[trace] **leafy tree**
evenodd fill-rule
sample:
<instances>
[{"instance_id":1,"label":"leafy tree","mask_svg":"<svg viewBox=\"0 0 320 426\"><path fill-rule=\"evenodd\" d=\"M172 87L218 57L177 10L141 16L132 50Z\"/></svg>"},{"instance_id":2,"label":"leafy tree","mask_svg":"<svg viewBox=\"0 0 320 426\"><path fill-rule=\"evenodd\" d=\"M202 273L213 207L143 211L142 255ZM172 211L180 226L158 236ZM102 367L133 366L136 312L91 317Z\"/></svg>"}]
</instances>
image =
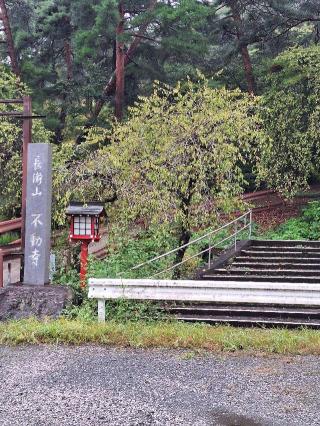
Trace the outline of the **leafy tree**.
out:
<instances>
[{"instance_id":1,"label":"leafy tree","mask_svg":"<svg viewBox=\"0 0 320 426\"><path fill-rule=\"evenodd\" d=\"M260 80L260 71L265 72L264 62L268 59L272 59L287 48L299 44L309 43L316 35L316 30L320 17L318 7L314 1L304 0L217 0L210 2L205 2L216 9L216 18L213 23L215 36L215 53L211 60L221 65L220 79L231 87L239 87L246 90L250 93L258 93L264 91L263 80ZM239 65L241 59L242 65L242 71Z\"/></svg>"},{"instance_id":2,"label":"leafy tree","mask_svg":"<svg viewBox=\"0 0 320 426\"><path fill-rule=\"evenodd\" d=\"M76 139L78 143L84 143L88 128L95 126L109 128L115 104L118 118L126 117L126 107L132 105L139 95L148 96L152 91L153 80L157 80L172 85L188 76L195 81L198 69L209 78L213 77L215 87L238 88L260 94L265 90L265 80L266 64L287 48L296 45L307 45L320 39L318 29L320 16L317 0L156 0L96 0L89 2L84 0L6 0L7 8L22 78L33 92L34 103L46 113L46 127L54 132L53 141L58 144ZM3 61L8 62L6 49L1 49Z\"/></svg>"},{"instance_id":3,"label":"leafy tree","mask_svg":"<svg viewBox=\"0 0 320 426\"><path fill-rule=\"evenodd\" d=\"M194 0L185 0L181 2L130 0L97 0L93 2L69 0L18 0L19 4L9 1L9 10L17 52L21 63L23 79L34 89L34 101L45 109L47 116L46 125L55 132L55 141L60 143L64 139L74 136L76 130L84 124L89 128L93 123L104 126L109 117L109 105L113 104L116 86L116 63L117 53L116 44L120 42L125 70L118 70L125 80L117 105L125 107L136 99L139 90L140 94L149 94L154 78L174 84L178 78L185 78L187 74L194 75L196 67L203 68L208 45L206 38L202 33L208 15L214 12ZM119 7L120 2L124 13L123 29L117 34L120 22Z\"/></svg>"},{"instance_id":4,"label":"leafy tree","mask_svg":"<svg viewBox=\"0 0 320 426\"><path fill-rule=\"evenodd\" d=\"M292 195L300 189L306 187L311 174L319 174L320 134L320 106L319 102L320 92L320 47L316 45L308 48L293 48L283 53L277 57L272 66L267 81L267 89L263 97L262 114L266 131L271 138L264 147L262 153L262 162L260 166L260 178L267 181L270 186L281 191L287 196Z\"/></svg>"},{"instance_id":5,"label":"leafy tree","mask_svg":"<svg viewBox=\"0 0 320 426\"><path fill-rule=\"evenodd\" d=\"M155 78L167 82L176 82L177 77L184 78L188 75L196 74L196 65L204 62L203 57L207 51L208 45L200 30L203 26L207 18L212 12L207 8L193 0L187 0L180 2L170 2L150 0L149 2L143 2L143 7L139 9L136 1L133 7L129 5L133 2L124 1L120 2L123 13L129 16L122 27L121 34L117 35L117 40L121 45L124 52L121 68L125 68L125 85L132 90L122 90L127 98L125 104L131 103L136 99L137 93L136 87L139 83L144 93L149 93ZM85 126L87 128L96 123L105 103L113 94L117 86L117 71L122 76L120 80L124 79L124 69L115 69L100 93L91 115ZM81 143L84 139L81 136L77 141ZM122 103L118 97L118 105ZM123 114L117 113L119 118ZM116 58L120 58L117 53Z\"/></svg>"},{"instance_id":6,"label":"leafy tree","mask_svg":"<svg viewBox=\"0 0 320 426\"><path fill-rule=\"evenodd\" d=\"M206 81L195 83L189 80L184 84L179 84L174 88L157 84L151 98L140 98L138 103L130 110L130 117L127 122L115 125L111 138L111 145L94 156L91 165L86 165L89 170L98 170L109 179L116 191L116 199L110 210L111 221L130 223L144 223L144 227L169 223L178 239L180 245L189 242L192 230L198 226L207 226L216 223L221 212L229 211L239 204L238 197L243 188L244 178L241 166L250 161L250 156L263 134L260 130L260 123L253 111L257 102L238 90L232 91L211 89ZM183 257L184 250L178 253L177 261Z\"/></svg>"}]
</instances>

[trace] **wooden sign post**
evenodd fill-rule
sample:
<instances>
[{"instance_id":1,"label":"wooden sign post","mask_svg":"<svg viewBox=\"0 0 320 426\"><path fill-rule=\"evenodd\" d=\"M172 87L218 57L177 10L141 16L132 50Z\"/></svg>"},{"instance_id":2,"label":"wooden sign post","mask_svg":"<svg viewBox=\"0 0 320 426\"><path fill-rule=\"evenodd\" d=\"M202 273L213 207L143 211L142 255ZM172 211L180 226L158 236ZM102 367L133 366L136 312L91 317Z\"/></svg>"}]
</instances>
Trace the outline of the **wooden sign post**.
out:
<instances>
[{"instance_id":1,"label":"wooden sign post","mask_svg":"<svg viewBox=\"0 0 320 426\"><path fill-rule=\"evenodd\" d=\"M24 284L33 285L43 285L49 283L50 244L51 228L51 209L52 187L52 154L50 145L42 143L29 144L28 152L27 175L26 208L26 222L24 268Z\"/></svg>"}]
</instances>

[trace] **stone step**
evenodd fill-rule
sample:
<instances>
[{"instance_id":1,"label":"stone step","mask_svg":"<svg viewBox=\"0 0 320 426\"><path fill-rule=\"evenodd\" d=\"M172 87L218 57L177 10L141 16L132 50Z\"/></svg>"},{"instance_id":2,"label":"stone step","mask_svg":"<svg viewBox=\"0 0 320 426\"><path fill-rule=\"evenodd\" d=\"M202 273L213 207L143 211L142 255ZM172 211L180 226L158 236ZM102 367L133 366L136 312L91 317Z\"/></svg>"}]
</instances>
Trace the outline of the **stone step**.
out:
<instances>
[{"instance_id":1,"label":"stone step","mask_svg":"<svg viewBox=\"0 0 320 426\"><path fill-rule=\"evenodd\" d=\"M278 264L283 263L299 265L300 264L309 264L320 265L320 258L314 257L272 257L274 256L267 257L263 257L259 256L259 257L244 256L240 255L233 259L233 263L253 263L258 264L271 263Z\"/></svg>"},{"instance_id":2,"label":"stone step","mask_svg":"<svg viewBox=\"0 0 320 426\"><path fill-rule=\"evenodd\" d=\"M212 271L216 274L221 274L225 275L226 274L232 276L242 274L240 275L245 275L249 276L254 275L273 276L277 276L280 274L286 276L299 276L303 275L305 277L318 277L320 281L320 275L318 270L290 269L276 269L278 270L270 269L263 269L261 268L257 269L233 268L233 264L227 268L219 268Z\"/></svg>"},{"instance_id":3,"label":"stone step","mask_svg":"<svg viewBox=\"0 0 320 426\"><path fill-rule=\"evenodd\" d=\"M283 283L287 282L294 283L311 283L320 284L320 277L313 277L301 275L302 276L287 276L279 274L275 276L265 275L256 275L252 274L248 275L239 274L231 275L226 273L222 274L215 274L215 271L210 272L208 271L201 276L201 280L224 281L247 281Z\"/></svg>"},{"instance_id":4,"label":"stone step","mask_svg":"<svg viewBox=\"0 0 320 426\"><path fill-rule=\"evenodd\" d=\"M320 328L320 320L310 319L284 319L266 318L262 316L252 317L222 316L223 317L211 315L204 316L194 315L177 315L174 317L178 320L186 322L201 322L211 324L230 324L234 326L246 326L248 327L253 326L276 327L280 327L295 328L299 327Z\"/></svg>"},{"instance_id":5,"label":"stone step","mask_svg":"<svg viewBox=\"0 0 320 426\"><path fill-rule=\"evenodd\" d=\"M166 308L166 312L177 315L187 315L208 316L208 315L217 317L222 316L243 316L252 317L261 316L269 318L287 318L320 319L320 308L316 309L293 307L281 308L283 307L265 306L232 305L200 305L195 304L188 306L177 306Z\"/></svg>"},{"instance_id":6,"label":"stone step","mask_svg":"<svg viewBox=\"0 0 320 426\"><path fill-rule=\"evenodd\" d=\"M310 247L288 246L281 246L281 247L274 245L276 246L268 246L263 245L259 246L251 246L247 249L243 250L245 251L262 252L279 252L308 253L319 253L320 255L320 247Z\"/></svg>"},{"instance_id":7,"label":"stone step","mask_svg":"<svg viewBox=\"0 0 320 426\"><path fill-rule=\"evenodd\" d=\"M252 249L248 249L241 251L241 256L251 257L274 257L307 258L320 258L320 252L314 252L290 251L275 250L267 251L256 251Z\"/></svg>"},{"instance_id":8,"label":"stone step","mask_svg":"<svg viewBox=\"0 0 320 426\"><path fill-rule=\"evenodd\" d=\"M262 269L279 270L288 269L311 270L316 270L318 273L320 270L320 262L316 263L306 263L284 262L261 262L251 261L241 262L236 259L229 265L235 270L246 268L253 269Z\"/></svg>"},{"instance_id":9,"label":"stone step","mask_svg":"<svg viewBox=\"0 0 320 426\"><path fill-rule=\"evenodd\" d=\"M317 246L320 250L320 241L298 240L253 240L251 241L251 245L252 247L261 246L269 246L284 247L282 246L290 247L294 247L298 246L303 247L311 247L316 248Z\"/></svg>"}]
</instances>

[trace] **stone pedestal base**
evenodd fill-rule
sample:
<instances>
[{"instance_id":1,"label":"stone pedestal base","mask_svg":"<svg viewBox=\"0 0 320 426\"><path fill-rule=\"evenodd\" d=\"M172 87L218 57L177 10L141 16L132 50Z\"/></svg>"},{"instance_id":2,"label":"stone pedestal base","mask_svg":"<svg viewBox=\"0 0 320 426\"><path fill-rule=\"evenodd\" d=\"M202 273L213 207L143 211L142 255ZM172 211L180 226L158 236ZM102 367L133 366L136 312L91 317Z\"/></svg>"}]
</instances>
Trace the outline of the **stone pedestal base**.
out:
<instances>
[{"instance_id":1,"label":"stone pedestal base","mask_svg":"<svg viewBox=\"0 0 320 426\"><path fill-rule=\"evenodd\" d=\"M60 315L63 309L72 303L73 295L71 289L64 286L54 285L40 286L14 285L10 285L0 290L0 320L19 319L33 317L41 318L48 317L56 318Z\"/></svg>"}]
</instances>

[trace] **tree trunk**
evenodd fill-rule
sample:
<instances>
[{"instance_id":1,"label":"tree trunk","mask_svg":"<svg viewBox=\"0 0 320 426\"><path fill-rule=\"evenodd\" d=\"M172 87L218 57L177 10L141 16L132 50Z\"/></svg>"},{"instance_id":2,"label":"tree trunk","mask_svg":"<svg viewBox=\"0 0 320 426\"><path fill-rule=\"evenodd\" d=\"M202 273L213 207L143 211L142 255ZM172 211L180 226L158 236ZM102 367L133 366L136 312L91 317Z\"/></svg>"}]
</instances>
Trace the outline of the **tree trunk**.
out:
<instances>
[{"instance_id":1,"label":"tree trunk","mask_svg":"<svg viewBox=\"0 0 320 426\"><path fill-rule=\"evenodd\" d=\"M232 15L235 23L237 37L242 58L245 76L246 78L248 91L250 95L255 95L255 81L252 64L248 49L248 44L244 43L244 36L243 23L239 9L239 4L238 0L229 0L228 4L231 10Z\"/></svg>"},{"instance_id":2,"label":"tree trunk","mask_svg":"<svg viewBox=\"0 0 320 426\"><path fill-rule=\"evenodd\" d=\"M6 0L0 0L0 17L3 23L4 31L5 32L8 49L8 53L10 58L12 69L16 76L20 77L20 71L17 60L15 52L12 34L9 20L6 6L5 1Z\"/></svg>"},{"instance_id":3,"label":"tree trunk","mask_svg":"<svg viewBox=\"0 0 320 426\"><path fill-rule=\"evenodd\" d=\"M100 112L106 101L106 97L110 95L114 92L116 84L116 73L113 73L103 91L102 96L98 102L97 100L96 106L92 115L90 119L90 123L94 122L97 117L99 116ZM124 62L124 68L130 63L131 59L141 42L142 38L141 36L145 33L150 22L149 19L140 25L138 32L125 55ZM151 12L156 6L157 0L151 0L150 5L147 12ZM89 124L89 128L90 126L93 124Z\"/></svg>"},{"instance_id":4,"label":"tree trunk","mask_svg":"<svg viewBox=\"0 0 320 426\"><path fill-rule=\"evenodd\" d=\"M190 241L191 235L190 231L183 227L182 227L179 239L179 246L182 246L186 244ZM184 247L177 251L174 262L174 264L178 264L179 263L183 260L187 247ZM178 265L178 267L174 269L173 278L174 279L180 279L181 277L181 269Z\"/></svg>"},{"instance_id":5,"label":"tree trunk","mask_svg":"<svg viewBox=\"0 0 320 426\"><path fill-rule=\"evenodd\" d=\"M73 79L73 66L72 53L71 44L69 39L66 39L64 42L64 50L65 60L67 72L67 80L70 81Z\"/></svg>"},{"instance_id":6,"label":"tree trunk","mask_svg":"<svg viewBox=\"0 0 320 426\"><path fill-rule=\"evenodd\" d=\"M119 6L118 4L119 12L119 20L116 31L116 37L117 35L116 44L116 77L115 100L115 115L118 120L122 120L123 111L124 91L124 74L125 60L124 43L122 39L124 31L124 8L123 1L119 1Z\"/></svg>"},{"instance_id":7,"label":"tree trunk","mask_svg":"<svg viewBox=\"0 0 320 426\"><path fill-rule=\"evenodd\" d=\"M256 92L255 87L255 80L253 72L253 69L250 56L249 54L247 45L243 46L241 46L241 52L243 63L247 84L249 94L254 95L255 95Z\"/></svg>"},{"instance_id":8,"label":"tree trunk","mask_svg":"<svg viewBox=\"0 0 320 426\"><path fill-rule=\"evenodd\" d=\"M84 126L84 132L78 136L76 142L78 144L82 143L85 138L88 129L93 126L101 111L106 101L107 97L114 93L116 86L116 71L111 76L107 84L103 89L102 94L100 98L96 103L95 107L91 116ZM147 28L150 23L150 19L148 19L143 23L142 23L133 41L124 56L124 68L130 63L133 56L140 44L143 36ZM147 12L149 13L153 11L157 3L157 0L150 0L150 4Z\"/></svg>"},{"instance_id":9,"label":"tree trunk","mask_svg":"<svg viewBox=\"0 0 320 426\"><path fill-rule=\"evenodd\" d=\"M314 42L315 44L319 44L320 38L320 27L319 23L316 23L314 26L314 34L315 32L314 38Z\"/></svg>"},{"instance_id":10,"label":"tree trunk","mask_svg":"<svg viewBox=\"0 0 320 426\"><path fill-rule=\"evenodd\" d=\"M63 139L63 132L65 128L67 116L67 107L66 105L68 97L67 92L67 87L62 93L61 99L61 103L62 103L60 112L59 117L59 124L55 131L55 141L58 143L62 143ZM72 52L70 40L66 39L64 42L64 57L66 65L67 75L67 82L71 82L73 78L73 67Z\"/></svg>"},{"instance_id":11,"label":"tree trunk","mask_svg":"<svg viewBox=\"0 0 320 426\"><path fill-rule=\"evenodd\" d=\"M66 104L67 96L65 92L64 92L62 96L62 104L59 116L59 125L56 127L55 132L55 141L60 144L63 140L63 133L65 126L67 115L67 111Z\"/></svg>"},{"instance_id":12,"label":"tree trunk","mask_svg":"<svg viewBox=\"0 0 320 426\"><path fill-rule=\"evenodd\" d=\"M68 98L68 94L69 88L67 87L62 91L61 101L62 105L61 106L61 110L59 116L59 124L55 131L55 138L56 142L61 143L63 140L63 132L65 128L67 116L67 105L66 105ZM66 68L67 81L68 83L72 82L73 78L73 57L71 45L71 29L69 36L64 41L64 49L63 49ZM71 28L70 19L69 17L65 17L65 26Z\"/></svg>"},{"instance_id":13,"label":"tree trunk","mask_svg":"<svg viewBox=\"0 0 320 426\"><path fill-rule=\"evenodd\" d=\"M191 228L189 219L190 215L190 209L192 201L193 191L194 193L195 182L194 178L190 177L188 184L188 191L184 195L178 192L181 198L181 210L184 219L180 227L179 246L182 246L189 243L191 236ZM177 251L174 264L178 264L183 260L187 247L183 247ZM182 268L178 267L174 269L173 279L179 279L181 276L181 269Z\"/></svg>"}]
</instances>

